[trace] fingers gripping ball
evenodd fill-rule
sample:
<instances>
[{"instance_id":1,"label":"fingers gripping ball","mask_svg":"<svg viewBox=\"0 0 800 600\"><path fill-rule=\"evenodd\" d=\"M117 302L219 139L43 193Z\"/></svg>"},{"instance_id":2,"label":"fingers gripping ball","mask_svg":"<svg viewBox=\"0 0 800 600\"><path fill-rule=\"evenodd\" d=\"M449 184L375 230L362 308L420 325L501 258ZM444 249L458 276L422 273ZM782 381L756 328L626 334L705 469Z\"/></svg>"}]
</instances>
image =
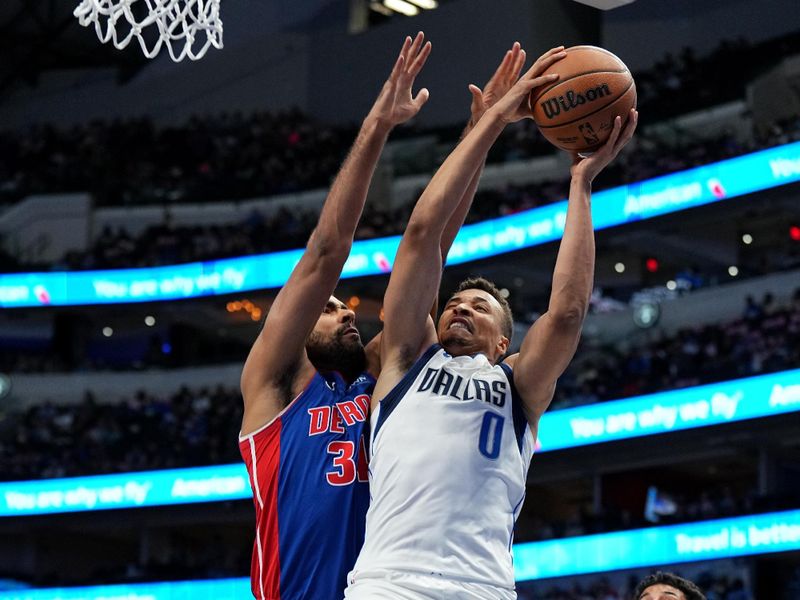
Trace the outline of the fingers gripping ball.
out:
<instances>
[{"instance_id":1,"label":"fingers gripping ball","mask_svg":"<svg viewBox=\"0 0 800 600\"><path fill-rule=\"evenodd\" d=\"M591 152L603 144L608 138L613 128L614 117L621 116L625 121L631 108L636 106L636 87L630 71L618 57L604 49L592 46L577 46L566 49L567 56L550 67L544 74L556 73L561 76L554 84L532 91L531 104L534 120L545 138L559 148L572 152Z\"/></svg>"}]
</instances>

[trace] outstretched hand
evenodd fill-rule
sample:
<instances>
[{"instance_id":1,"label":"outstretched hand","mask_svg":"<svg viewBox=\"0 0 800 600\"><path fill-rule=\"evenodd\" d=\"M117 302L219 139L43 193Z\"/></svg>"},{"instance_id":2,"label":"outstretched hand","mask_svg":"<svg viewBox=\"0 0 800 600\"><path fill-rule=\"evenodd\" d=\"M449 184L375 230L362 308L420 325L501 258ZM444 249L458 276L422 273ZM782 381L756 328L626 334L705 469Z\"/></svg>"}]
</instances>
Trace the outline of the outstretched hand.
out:
<instances>
[{"instance_id":1,"label":"outstretched hand","mask_svg":"<svg viewBox=\"0 0 800 600\"><path fill-rule=\"evenodd\" d=\"M497 69L482 90L474 84L468 85L472 96L470 125L476 124L487 110L506 94L517 81L526 59L526 54L517 41L505 55Z\"/></svg>"},{"instance_id":2,"label":"outstretched hand","mask_svg":"<svg viewBox=\"0 0 800 600\"><path fill-rule=\"evenodd\" d=\"M412 93L414 81L424 65L431 51L431 42L425 42L423 32L419 32L415 38L407 37L392 70L368 116L376 119L385 126L392 127L407 121L416 115L428 99L429 93L426 88L421 89L414 97Z\"/></svg>"},{"instance_id":3,"label":"outstretched hand","mask_svg":"<svg viewBox=\"0 0 800 600\"><path fill-rule=\"evenodd\" d=\"M566 57L563 45L552 49L542 55L527 72L523 74L495 105L492 110L496 111L499 118L506 123L514 122L526 118L533 118L530 104L530 93L535 89L554 82L559 78L558 74L541 75L552 65Z\"/></svg>"},{"instance_id":4,"label":"outstretched hand","mask_svg":"<svg viewBox=\"0 0 800 600\"><path fill-rule=\"evenodd\" d=\"M591 183L594 179L618 154L621 150L631 139L638 123L638 111L632 107L623 130L622 125L622 120L620 116L615 117L612 131L606 143L593 153L585 157L576 153L572 153L572 165L570 170L573 178L580 177Z\"/></svg>"}]
</instances>

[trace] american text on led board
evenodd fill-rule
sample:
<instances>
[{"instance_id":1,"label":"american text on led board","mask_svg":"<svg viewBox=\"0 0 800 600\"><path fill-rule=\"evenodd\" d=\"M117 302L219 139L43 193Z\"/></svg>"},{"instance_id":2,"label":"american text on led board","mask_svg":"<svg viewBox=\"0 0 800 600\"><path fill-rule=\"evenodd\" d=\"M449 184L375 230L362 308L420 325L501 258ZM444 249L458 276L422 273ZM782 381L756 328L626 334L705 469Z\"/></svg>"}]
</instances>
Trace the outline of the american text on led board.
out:
<instances>
[{"instance_id":1,"label":"american text on led board","mask_svg":"<svg viewBox=\"0 0 800 600\"><path fill-rule=\"evenodd\" d=\"M285 283L303 251L298 249L270 254L155 268L100 271L10 274L0 275L0 308L100 304L172 300L280 287ZM721 201L800 180L800 141L661 177L610 189L594 194L592 212L595 228L602 229ZM448 256L448 264L457 264L477 260L559 239L563 232L566 215L566 200L516 214L466 226L460 231ZM390 272L399 242L399 236L355 242L342 274L343 278L382 274Z\"/></svg>"},{"instance_id":2,"label":"american text on led board","mask_svg":"<svg viewBox=\"0 0 800 600\"><path fill-rule=\"evenodd\" d=\"M242 464L216 466L56 479L0 483L0 516L27 515L143 507L243 499L252 497L248 474Z\"/></svg>"}]
</instances>

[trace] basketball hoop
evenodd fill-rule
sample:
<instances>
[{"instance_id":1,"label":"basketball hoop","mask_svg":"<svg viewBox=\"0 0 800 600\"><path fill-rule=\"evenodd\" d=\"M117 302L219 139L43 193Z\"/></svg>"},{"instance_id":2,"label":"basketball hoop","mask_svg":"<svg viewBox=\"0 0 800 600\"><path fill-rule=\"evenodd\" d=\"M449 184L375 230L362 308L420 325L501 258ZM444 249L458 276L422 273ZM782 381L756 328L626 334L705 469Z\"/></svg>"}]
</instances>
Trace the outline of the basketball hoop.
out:
<instances>
[{"instance_id":1,"label":"basketball hoop","mask_svg":"<svg viewBox=\"0 0 800 600\"><path fill-rule=\"evenodd\" d=\"M203 57L210 46L222 49L222 22L219 16L219 0L82 0L73 13L83 27L93 25L101 43L112 42L117 49L123 49L136 37L145 56L149 58L156 57L165 41L172 60L178 62L188 56L193 61ZM148 46L144 33L150 38L157 35L157 39Z\"/></svg>"}]
</instances>

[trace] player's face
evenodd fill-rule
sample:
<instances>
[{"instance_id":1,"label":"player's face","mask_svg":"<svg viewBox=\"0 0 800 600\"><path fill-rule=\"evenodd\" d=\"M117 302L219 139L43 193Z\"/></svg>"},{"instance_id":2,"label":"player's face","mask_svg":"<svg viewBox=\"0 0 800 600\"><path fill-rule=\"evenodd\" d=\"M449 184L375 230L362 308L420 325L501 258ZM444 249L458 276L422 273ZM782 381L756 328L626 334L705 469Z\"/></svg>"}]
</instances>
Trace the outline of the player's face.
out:
<instances>
[{"instance_id":1,"label":"player's face","mask_svg":"<svg viewBox=\"0 0 800 600\"><path fill-rule=\"evenodd\" d=\"M331 296L317 322L306 343L306 352L313 365L319 370L324 371L334 370L349 375L354 376L363 371L366 365L365 351L358 331L355 327L355 313L337 298Z\"/></svg>"},{"instance_id":2,"label":"player's face","mask_svg":"<svg viewBox=\"0 0 800 600\"><path fill-rule=\"evenodd\" d=\"M478 289L469 289L458 292L448 300L438 324L438 336L441 346L453 356L484 353L492 363L506 352L509 340L502 334L503 309L497 300L489 293Z\"/></svg>"},{"instance_id":3,"label":"player's face","mask_svg":"<svg viewBox=\"0 0 800 600\"><path fill-rule=\"evenodd\" d=\"M333 343L342 344L347 347L356 346L362 346L360 334L355 325L355 313L345 304L332 295L325 306L314 328L312 335L319 342L328 344Z\"/></svg>"},{"instance_id":4,"label":"player's face","mask_svg":"<svg viewBox=\"0 0 800 600\"><path fill-rule=\"evenodd\" d=\"M671 586L663 584L656 584L645 589L641 596L636 600L686 600L685 594L681 591Z\"/></svg>"}]
</instances>

